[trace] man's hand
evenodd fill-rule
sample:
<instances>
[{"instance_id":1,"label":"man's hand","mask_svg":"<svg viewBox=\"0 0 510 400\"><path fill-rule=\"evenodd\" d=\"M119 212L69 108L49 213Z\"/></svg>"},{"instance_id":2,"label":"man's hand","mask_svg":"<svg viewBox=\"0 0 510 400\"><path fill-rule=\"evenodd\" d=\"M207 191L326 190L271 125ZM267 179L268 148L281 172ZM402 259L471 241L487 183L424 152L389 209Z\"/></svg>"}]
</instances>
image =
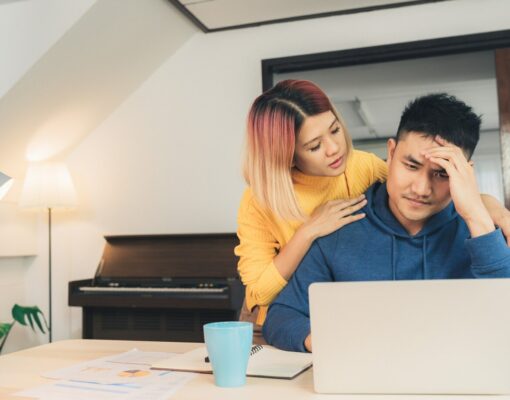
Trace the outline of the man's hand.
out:
<instances>
[{"instance_id":1,"label":"man's hand","mask_svg":"<svg viewBox=\"0 0 510 400\"><path fill-rule=\"evenodd\" d=\"M304 342L304 345L307 351L312 352L312 345L311 338L311 334L309 334L306 338Z\"/></svg>"},{"instance_id":2,"label":"man's hand","mask_svg":"<svg viewBox=\"0 0 510 400\"><path fill-rule=\"evenodd\" d=\"M460 148L452 144L437 136L435 140L441 146L431 148L422 152L425 158L443 168L449 176L450 193L456 209L459 214L464 220L468 226L472 237L480 236L492 232L495 228L487 211L481 200L477 185L474 171L472 163L468 162L464 154Z\"/></svg>"}]
</instances>

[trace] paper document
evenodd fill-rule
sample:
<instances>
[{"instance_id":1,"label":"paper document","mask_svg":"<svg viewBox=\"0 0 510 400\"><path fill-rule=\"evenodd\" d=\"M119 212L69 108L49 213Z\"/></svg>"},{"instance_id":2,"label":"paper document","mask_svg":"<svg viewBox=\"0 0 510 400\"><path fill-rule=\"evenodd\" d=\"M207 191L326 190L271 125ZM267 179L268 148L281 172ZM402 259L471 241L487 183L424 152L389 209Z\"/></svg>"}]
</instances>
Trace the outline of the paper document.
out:
<instances>
[{"instance_id":1,"label":"paper document","mask_svg":"<svg viewBox=\"0 0 510 400\"><path fill-rule=\"evenodd\" d=\"M178 373L170 373L165 379L161 379L159 384L152 383L138 386L122 385L114 385L69 381L57 381L54 383L40 386L30 389L15 393L14 395L19 396L32 397L43 400L108 400L115 400L119 399L132 400L165 400L170 398L174 393L194 376L194 374Z\"/></svg>"},{"instance_id":2,"label":"paper document","mask_svg":"<svg viewBox=\"0 0 510 400\"><path fill-rule=\"evenodd\" d=\"M47 372L42 374L43 377L54 379L61 379L95 383L118 384L150 382L159 379L157 374L156 374L148 368L152 363L165 359L173 357L175 353L155 352L145 352L134 349L127 352L112 356L87 361L54 371Z\"/></svg>"},{"instance_id":3,"label":"paper document","mask_svg":"<svg viewBox=\"0 0 510 400\"><path fill-rule=\"evenodd\" d=\"M15 393L15 395L55 400L66 399L80 400L99 399L138 399L142 400L149 399L167 399L177 390L195 376L195 374L150 370L150 364L156 362L173 357L174 353L152 352L143 352L135 349L124 353L84 362L61 369L41 374L46 378L59 379L53 383Z\"/></svg>"}]
</instances>

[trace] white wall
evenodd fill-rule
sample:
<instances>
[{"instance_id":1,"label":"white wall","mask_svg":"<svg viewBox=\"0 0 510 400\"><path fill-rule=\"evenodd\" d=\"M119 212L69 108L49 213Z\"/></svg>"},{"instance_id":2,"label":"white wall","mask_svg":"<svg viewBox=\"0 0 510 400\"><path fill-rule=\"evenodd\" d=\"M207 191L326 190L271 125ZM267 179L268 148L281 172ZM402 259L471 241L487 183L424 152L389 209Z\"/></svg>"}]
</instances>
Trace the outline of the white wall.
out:
<instances>
[{"instance_id":1,"label":"white wall","mask_svg":"<svg viewBox=\"0 0 510 400\"><path fill-rule=\"evenodd\" d=\"M0 64L0 100L16 83L51 46L94 4L96 0L24 0L24 1L0 2L0 53L2 60ZM0 203L0 238L3 242L0 246L0 322L12 322L11 309L15 303L27 305L26 286L31 286L28 290L33 291L36 285L29 277L34 257L6 257L15 254L33 254L36 246L36 238L33 232L35 228L31 215L24 215L15 209L15 202ZM39 342L45 338L34 334L28 329L19 325L14 327L4 348L4 352L10 352ZM2 131L0 135L4 136L11 133Z\"/></svg>"},{"instance_id":2,"label":"white wall","mask_svg":"<svg viewBox=\"0 0 510 400\"><path fill-rule=\"evenodd\" d=\"M144 2L137 0L110 0L96 3L44 53L0 100L0 169L15 178L14 186L0 205L0 282L5 276L1 266L11 267L13 260L1 258L15 254L38 254L38 258L26 257L23 261L26 271L18 270L17 279L27 284L27 295L20 300L24 304L38 304L47 312L48 284L47 234L45 213L39 213L39 232L32 236L28 232L35 225L27 212L16 209L27 159L64 158L80 140L103 121L198 29L166 0L153 0ZM25 14L38 14L40 4L35 1L23 1L29 6ZM56 304L66 296L66 287L54 289ZM19 335L11 335L6 350L17 348ZM67 268L63 268L63 276L54 271L56 280L68 281ZM6 308L19 299L6 295L3 299ZM55 0L42 3L47 7L53 6L58 14L58 5ZM53 259L57 263L67 253L55 252ZM54 228L56 233L65 226L62 222ZM65 14L67 5L72 4L68 1L61 11ZM17 222L16 232L10 227ZM23 27L23 19L17 23ZM65 214L55 216L65 218Z\"/></svg>"},{"instance_id":3,"label":"white wall","mask_svg":"<svg viewBox=\"0 0 510 400\"><path fill-rule=\"evenodd\" d=\"M70 156L68 162L79 193L81 206L76 212L56 217L54 235L54 266L58 280L55 290L54 312L55 338L79 337L81 333L81 310L67 308L67 280L92 277L102 251L104 234L122 234L235 231L236 225L236 211L244 185L239 173L246 112L251 102L261 89L261 59L474 33L510 28L507 0L476 1L458 0L366 13L303 21L209 34L198 33L170 58L100 126L92 132ZM42 290L33 290L38 282L32 278L28 287L35 302L44 304L46 293ZM46 252L42 249L31 269L43 270L46 260ZM42 223L40 235L45 235L45 227Z\"/></svg>"},{"instance_id":4,"label":"white wall","mask_svg":"<svg viewBox=\"0 0 510 400\"><path fill-rule=\"evenodd\" d=\"M62 35L72 25L94 4L97 0L75 0L71 1L65 0L27 0L2 3L0 0L0 52L3 61L0 65L0 99L20 78Z\"/></svg>"}]
</instances>

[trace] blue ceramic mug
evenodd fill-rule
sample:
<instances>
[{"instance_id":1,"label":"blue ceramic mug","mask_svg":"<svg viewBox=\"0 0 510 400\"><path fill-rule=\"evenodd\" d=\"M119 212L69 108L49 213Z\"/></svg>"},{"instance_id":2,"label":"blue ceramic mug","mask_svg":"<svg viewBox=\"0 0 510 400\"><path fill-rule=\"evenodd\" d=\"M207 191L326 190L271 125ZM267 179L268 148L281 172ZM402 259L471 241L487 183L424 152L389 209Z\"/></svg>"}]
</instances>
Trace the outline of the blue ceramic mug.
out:
<instances>
[{"instance_id":1,"label":"blue ceramic mug","mask_svg":"<svg viewBox=\"0 0 510 400\"><path fill-rule=\"evenodd\" d=\"M205 343L207 348L208 356L211 363L216 385L222 387L235 387L244 385L246 382L246 372L251 349L253 332L253 327L252 323L246 322L228 321L230 322L220 322L208 323L203 326Z\"/></svg>"}]
</instances>

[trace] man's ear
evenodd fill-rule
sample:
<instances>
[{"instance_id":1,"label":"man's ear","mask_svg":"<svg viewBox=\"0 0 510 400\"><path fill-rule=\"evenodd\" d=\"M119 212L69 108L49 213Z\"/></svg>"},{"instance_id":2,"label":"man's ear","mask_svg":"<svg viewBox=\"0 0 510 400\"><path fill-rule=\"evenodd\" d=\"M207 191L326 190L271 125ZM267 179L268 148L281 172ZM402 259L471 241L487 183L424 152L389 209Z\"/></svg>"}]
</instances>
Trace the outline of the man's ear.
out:
<instances>
[{"instance_id":1,"label":"man's ear","mask_svg":"<svg viewBox=\"0 0 510 400\"><path fill-rule=\"evenodd\" d=\"M386 162L388 166L389 166L393 158L395 150L397 143L395 140L396 139L388 139L387 144L387 157Z\"/></svg>"}]
</instances>

